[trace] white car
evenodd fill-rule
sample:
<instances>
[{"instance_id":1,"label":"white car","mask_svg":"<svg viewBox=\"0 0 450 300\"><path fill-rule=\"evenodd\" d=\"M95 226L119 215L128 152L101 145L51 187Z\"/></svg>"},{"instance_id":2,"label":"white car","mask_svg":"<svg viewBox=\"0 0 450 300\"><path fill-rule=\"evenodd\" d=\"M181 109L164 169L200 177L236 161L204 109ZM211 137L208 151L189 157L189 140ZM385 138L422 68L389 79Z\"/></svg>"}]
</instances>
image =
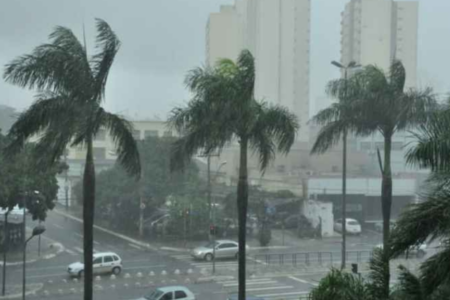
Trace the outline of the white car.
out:
<instances>
[{"instance_id":1,"label":"white car","mask_svg":"<svg viewBox=\"0 0 450 300\"><path fill-rule=\"evenodd\" d=\"M104 252L100 253L95 253L93 257L93 274L111 273L117 275L121 273L122 267L122 261L120 257L116 253L110 252ZM70 276L74 276L81 277L84 275L84 263L80 262L76 262L68 265L68 272Z\"/></svg>"},{"instance_id":2,"label":"white car","mask_svg":"<svg viewBox=\"0 0 450 300\"><path fill-rule=\"evenodd\" d=\"M135 300L171 300L175 299L184 300L195 300L195 296L188 288L181 286L167 286L169 287L164 287L158 288L152 291L148 294L147 295L137 299Z\"/></svg>"},{"instance_id":3,"label":"white car","mask_svg":"<svg viewBox=\"0 0 450 300\"><path fill-rule=\"evenodd\" d=\"M361 226L359 222L357 220L349 218L346 218L346 232L350 234L360 235L361 233ZM343 229L343 224L342 219L337 219L334 224L334 229L337 233L338 232L342 233Z\"/></svg>"}]
</instances>

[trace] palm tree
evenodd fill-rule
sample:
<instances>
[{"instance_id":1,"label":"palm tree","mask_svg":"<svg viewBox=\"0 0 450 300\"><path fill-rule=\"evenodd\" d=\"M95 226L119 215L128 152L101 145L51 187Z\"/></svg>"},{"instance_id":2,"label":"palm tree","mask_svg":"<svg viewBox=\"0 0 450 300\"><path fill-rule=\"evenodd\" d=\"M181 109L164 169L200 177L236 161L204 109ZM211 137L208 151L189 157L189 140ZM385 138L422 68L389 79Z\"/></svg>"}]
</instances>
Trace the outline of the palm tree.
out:
<instances>
[{"instance_id":1,"label":"palm tree","mask_svg":"<svg viewBox=\"0 0 450 300\"><path fill-rule=\"evenodd\" d=\"M7 64L4 73L4 79L12 84L41 91L29 109L22 113L8 134L12 141L6 149L9 156L21 150L29 137L39 137L36 147L36 157L45 152L50 154L48 160L38 162L45 166L62 156L67 146L82 146L87 149L83 180L83 189L84 269L84 299L92 300L93 229L95 194L95 171L93 153L93 140L101 127L108 130L117 148L118 161L133 175L139 176L140 172L139 154L132 133L132 125L122 117L105 111L101 105L105 97L105 87L110 69L121 43L106 21L97 19L97 30L96 45L99 52L89 58L86 49L79 41L70 29L58 26L49 37L51 42L36 47L31 54L22 56Z\"/></svg>"},{"instance_id":2,"label":"palm tree","mask_svg":"<svg viewBox=\"0 0 450 300\"><path fill-rule=\"evenodd\" d=\"M240 54L236 63L228 59L220 60L214 68L196 68L189 73L186 80L187 85L195 95L186 108L174 108L169 121L183 136L174 143L172 168L180 168L189 159L199 151L203 151L207 155L222 149L231 142L237 140L240 148L239 177L237 189L237 199L239 230L239 300L245 300L246 252L246 223L248 199L248 185L247 162L249 146L259 158L261 171L265 170L270 162L275 156L275 152L287 153L294 142L296 133L299 127L296 116L282 107L270 105L256 101L254 97L255 69L253 55L247 50L243 50Z\"/></svg>"}]
</instances>

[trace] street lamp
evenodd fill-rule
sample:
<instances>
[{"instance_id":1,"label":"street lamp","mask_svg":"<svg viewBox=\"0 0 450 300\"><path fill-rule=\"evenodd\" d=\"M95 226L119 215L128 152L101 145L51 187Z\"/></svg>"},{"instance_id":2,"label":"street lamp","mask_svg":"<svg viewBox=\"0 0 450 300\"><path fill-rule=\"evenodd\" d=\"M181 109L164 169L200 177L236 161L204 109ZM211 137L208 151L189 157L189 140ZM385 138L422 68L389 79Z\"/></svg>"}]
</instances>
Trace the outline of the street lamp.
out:
<instances>
[{"instance_id":1,"label":"street lamp","mask_svg":"<svg viewBox=\"0 0 450 300\"><path fill-rule=\"evenodd\" d=\"M215 274L215 241L216 241L215 237L216 233L215 220L215 204L210 200L212 204L211 213L211 223L213 224L214 228L214 233L212 236L213 249L212 268L212 273ZM218 174L221 168L227 164L227 161L223 161L219 166L216 171L216 174L214 178L213 183L217 178ZM209 156L208 158L208 180L210 181L211 178L209 174L210 173L210 169ZM211 182L208 182L208 187L209 189L208 194L211 199Z\"/></svg>"},{"instance_id":2,"label":"street lamp","mask_svg":"<svg viewBox=\"0 0 450 300\"><path fill-rule=\"evenodd\" d=\"M347 156L347 131L348 130L344 129L343 136L343 156L342 179L342 217L341 215L342 221L342 252L341 269L345 269L346 261L346 178ZM357 64L353 61L349 62L346 67L340 63L336 61L332 61L331 64L335 66L344 71L344 98L348 97L347 96L348 70L358 68L362 65Z\"/></svg>"},{"instance_id":3,"label":"street lamp","mask_svg":"<svg viewBox=\"0 0 450 300\"><path fill-rule=\"evenodd\" d=\"M25 241L23 251L23 273L22 292L22 300L25 300L25 296L26 278L26 248L28 243L32 238L36 236L40 236L44 231L45 233L45 226L41 225L37 225L39 226L34 227L32 233L32 235Z\"/></svg>"}]
</instances>

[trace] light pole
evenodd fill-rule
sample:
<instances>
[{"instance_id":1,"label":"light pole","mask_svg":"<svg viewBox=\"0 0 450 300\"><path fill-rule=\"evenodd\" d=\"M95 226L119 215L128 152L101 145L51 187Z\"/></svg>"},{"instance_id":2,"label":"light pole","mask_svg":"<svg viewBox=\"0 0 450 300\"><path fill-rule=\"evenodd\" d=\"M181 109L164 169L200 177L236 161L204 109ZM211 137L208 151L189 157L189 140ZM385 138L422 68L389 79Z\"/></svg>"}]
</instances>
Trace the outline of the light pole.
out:
<instances>
[{"instance_id":1,"label":"light pole","mask_svg":"<svg viewBox=\"0 0 450 300\"><path fill-rule=\"evenodd\" d=\"M208 197L211 204L211 210L210 215L211 221L214 227L214 233L212 236L213 251L212 266L212 273L215 274L215 247L216 249L215 243L216 239L215 238L216 234L215 219L215 206L212 200L211 199L211 186L210 165L210 158L208 155ZM213 181L215 181L221 168L228 163L224 160L219 166L216 171L216 174Z\"/></svg>"},{"instance_id":2,"label":"light pole","mask_svg":"<svg viewBox=\"0 0 450 300\"><path fill-rule=\"evenodd\" d=\"M3 271L2 282L2 296L5 296L6 280L6 259L7 253L9 246L9 241L8 222L8 216L11 210L9 208L5 213L4 228L3 245L3 268L2 273Z\"/></svg>"},{"instance_id":3,"label":"light pole","mask_svg":"<svg viewBox=\"0 0 450 300\"><path fill-rule=\"evenodd\" d=\"M347 152L347 129L344 129L343 136L343 156L342 179L342 217L341 215L342 223L342 251L341 270L345 269L346 261L346 186ZM346 100L347 95L348 75L348 70L360 67L356 62L352 61L345 66L338 62L332 60L331 64L335 66L344 71L344 99L339 99L339 101Z\"/></svg>"},{"instance_id":4,"label":"light pole","mask_svg":"<svg viewBox=\"0 0 450 300\"><path fill-rule=\"evenodd\" d=\"M39 225L34 228L33 227L32 235L25 241L23 251L23 271L22 290L22 300L25 300L26 280L26 248L28 243L32 238L36 236L40 236L44 231L45 233L45 228L43 225Z\"/></svg>"}]
</instances>

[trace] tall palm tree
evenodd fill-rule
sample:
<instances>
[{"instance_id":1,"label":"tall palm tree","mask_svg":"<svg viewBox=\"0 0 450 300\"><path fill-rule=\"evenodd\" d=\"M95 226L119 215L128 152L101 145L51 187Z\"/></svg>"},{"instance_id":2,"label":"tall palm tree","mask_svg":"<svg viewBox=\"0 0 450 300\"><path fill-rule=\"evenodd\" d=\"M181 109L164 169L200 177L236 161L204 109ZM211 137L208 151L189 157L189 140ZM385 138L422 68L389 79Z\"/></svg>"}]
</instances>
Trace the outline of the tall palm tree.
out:
<instances>
[{"instance_id":1,"label":"tall palm tree","mask_svg":"<svg viewBox=\"0 0 450 300\"><path fill-rule=\"evenodd\" d=\"M101 106L105 96L105 88L109 72L121 43L106 21L97 19L97 30L96 45L99 50L94 56L88 57L86 49L79 41L70 29L58 26L49 37L51 42L36 47L32 53L18 58L7 64L3 75L5 80L16 85L41 91L33 105L20 115L8 134L12 141L7 148L7 152L11 155L21 150L29 137L39 137L36 147L37 158L40 153L50 153L48 160L38 162L45 166L62 156L67 146L83 146L86 150L86 159L83 180L83 189L84 269L84 299L92 300L93 229L95 193L95 171L93 153L93 141L100 128L108 130L117 148L118 160L132 175L140 176L140 161L136 143L132 135L132 125L122 117L105 111Z\"/></svg>"},{"instance_id":2,"label":"tall palm tree","mask_svg":"<svg viewBox=\"0 0 450 300\"><path fill-rule=\"evenodd\" d=\"M222 149L231 142L237 140L240 148L239 177L237 189L237 199L239 230L239 300L245 300L246 252L246 223L248 200L248 182L247 163L249 146L258 156L262 172L267 168L268 164L275 156L275 152L287 153L294 142L299 125L296 116L282 107L270 105L256 101L254 97L255 69L253 56L247 49L240 53L237 62L226 59L220 60L214 68L196 68L189 73L186 79L187 85L194 94L194 98L189 102L187 107L174 109L169 121L183 136L174 144L172 164L173 168L180 168L190 158L199 151L203 151L207 155Z\"/></svg>"}]
</instances>

